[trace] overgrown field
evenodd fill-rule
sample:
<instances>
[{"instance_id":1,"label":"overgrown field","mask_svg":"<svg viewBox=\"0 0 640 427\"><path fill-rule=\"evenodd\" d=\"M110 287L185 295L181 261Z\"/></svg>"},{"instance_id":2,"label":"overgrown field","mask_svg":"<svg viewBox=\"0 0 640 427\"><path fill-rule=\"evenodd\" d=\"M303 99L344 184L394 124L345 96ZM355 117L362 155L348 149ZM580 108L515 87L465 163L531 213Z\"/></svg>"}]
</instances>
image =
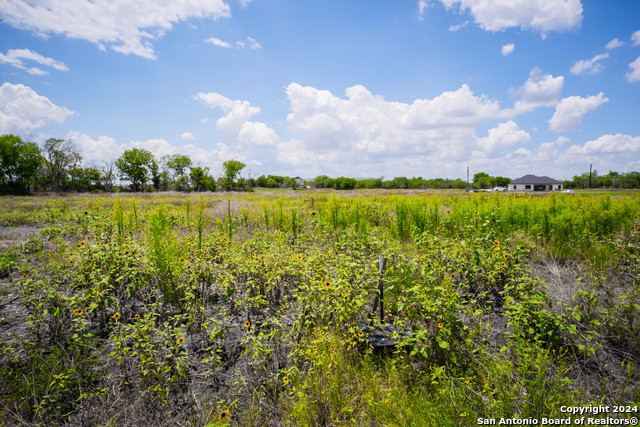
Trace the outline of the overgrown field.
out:
<instances>
[{"instance_id":1,"label":"overgrown field","mask_svg":"<svg viewBox=\"0 0 640 427\"><path fill-rule=\"evenodd\" d=\"M605 405L640 406L640 198L636 195L552 194L542 195L426 193L401 195L371 192L346 195L312 191L247 195L0 198L0 425L72 425L391 426L477 425L477 418L567 418L560 406ZM369 333L381 323L397 341L394 351L378 352L368 344ZM384 320L373 309L380 282L384 287ZM387 268L380 274L378 257L388 258ZM635 412L592 416L638 417Z\"/></svg>"}]
</instances>

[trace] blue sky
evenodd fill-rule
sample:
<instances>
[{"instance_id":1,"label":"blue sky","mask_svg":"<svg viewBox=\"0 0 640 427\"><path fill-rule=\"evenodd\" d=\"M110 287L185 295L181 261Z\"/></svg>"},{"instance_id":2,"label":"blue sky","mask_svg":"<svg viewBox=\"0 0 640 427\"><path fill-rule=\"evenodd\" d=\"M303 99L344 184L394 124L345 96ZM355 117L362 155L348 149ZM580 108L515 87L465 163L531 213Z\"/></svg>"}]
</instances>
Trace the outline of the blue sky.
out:
<instances>
[{"instance_id":1,"label":"blue sky","mask_svg":"<svg viewBox=\"0 0 640 427\"><path fill-rule=\"evenodd\" d=\"M101 165L133 147L146 148L158 157L182 152L219 175L223 161L234 159L246 162L248 175L273 174L308 177L321 175L358 177L401 176L465 178L466 169L514 178L530 173L564 179L588 171L590 162L599 173L640 171L640 3L636 0L404 0L393 1L177 0L168 1L89 0L0 0L0 134L12 133L40 142L52 137L74 140L86 164Z\"/></svg>"}]
</instances>

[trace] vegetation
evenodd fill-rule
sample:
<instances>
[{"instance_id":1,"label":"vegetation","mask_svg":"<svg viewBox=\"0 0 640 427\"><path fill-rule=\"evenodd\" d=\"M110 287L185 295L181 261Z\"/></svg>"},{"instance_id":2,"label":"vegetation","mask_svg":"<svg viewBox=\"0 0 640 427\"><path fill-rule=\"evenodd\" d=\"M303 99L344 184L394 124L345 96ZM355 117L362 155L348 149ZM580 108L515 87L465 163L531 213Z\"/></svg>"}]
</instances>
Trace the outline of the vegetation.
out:
<instances>
[{"instance_id":1,"label":"vegetation","mask_svg":"<svg viewBox=\"0 0 640 427\"><path fill-rule=\"evenodd\" d=\"M340 425L370 426L477 425L477 418L569 418L560 406L625 405L635 412L589 414L589 418L636 416L640 398L640 273L640 198L635 194L524 195L443 193L390 195L383 191L353 192L351 198L328 192L300 191L283 194L200 197L153 195L16 198L0 198L0 242L9 242L0 253L0 419L8 425L221 425L244 426L291 425L313 426ZM385 352L371 346L375 332L384 329L397 345ZM34 231L20 240L11 237L16 226ZM376 302L380 283L385 290L381 302ZM386 268L380 268L379 257L387 258Z\"/></svg>"},{"instance_id":2,"label":"vegetation","mask_svg":"<svg viewBox=\"0 0 640 427\"><path fill-rule=\"evenodd\" d=\"M23 142L18 136L8 134L0 136L0 193L11 193L22 194L26 192L28 187L34 180L42 163L42 159L37 144L30 142Z\"/></svg>"},{"instance_id":3,"label":"vegetation","mask_svg":"<svg viewBox=\"0 0 640 427\"><path fill-rule=\"evenodd\" d=\"M230 160L223 163L224 173L224 179L223 183L225 188L229 191L234 190L237 178L242 169L244 169L246 165L240 161L234 160Z\"/></svg>"},{"instance_id":4,"label":"vegetation","mask_svg":"<svg viewBox=\"0 0 640 427\"><path fill-rule=\"evenodd\" d=\"M0 170L0 194L26 194L30 189L57 192L107 192L123 190L127 192L127 186L114 186L115 166L121 179L131 182L131 191L216 191L216 189L250 191L254 188L288 188L295 189L299 187L328 188L339 190L370 189L463 189L469 187L475 189L486 189L498 186L505 187L512 180L499 176L494 177L484 172L475 173L470 184L461 179L433 179L398 177L388 180L383 177L358 179L346 177L332 178L323 174L303 184L301 178L273 175L264 175L254 178L240 175L247 165L237 160L230 160L223 163L221 176L216 179L207 167L195 166L191 158L183 154L168 155L158 159L148 150L136 148L126 151L117 160L105 161L103 166L82 165L82 158L73 142L52 138L45 141L41 149L34 143L26 143L14 135L3 135L0 139L0 160L3 166ZM619 173L612 171L602 177L595 171L590 175L586 173L564 182L564 188L619 188L623 189L640 188L640 172ZM154 186L147 186L150 181Z\"/></svg>"},{"instance_id":5,"label":"vegetation","mask_svg":"<svg viewBox=\"0 0 640 427\"><path fill-rule=\"evenodd\" d=\"M70 141L66 141L61 139L49 138L43 143L42 153L49 181L51 185L52 191L57 192L61 191L64 180L69 172L71 178L82 178L87 177L89 181L88 185L91 185L91 174L95 171L90 171L86 175L78 172L77 166L81 160L81 156L78 151L76 146Z\"/></svg>"}]
</instances>

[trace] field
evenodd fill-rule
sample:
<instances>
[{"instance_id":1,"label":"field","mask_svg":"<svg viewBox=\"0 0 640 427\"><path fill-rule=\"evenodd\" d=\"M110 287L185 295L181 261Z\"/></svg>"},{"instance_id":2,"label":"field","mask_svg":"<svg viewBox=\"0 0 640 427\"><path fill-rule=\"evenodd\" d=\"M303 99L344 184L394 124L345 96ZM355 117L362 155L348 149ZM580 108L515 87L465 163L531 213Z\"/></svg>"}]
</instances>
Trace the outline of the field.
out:
<instances>
[{"instance_id":1,"label":"field","mask_svg":"<svg viewBox=\"0 0 640 427\"><path fill-rule=\"evenodd\" d=\"M640 400L640 198L638 193L521 195L442 192L406 192L259 191L247 194L2 197L0 208L0 425L315 426L477 426L477 419L516 418L523 420L570 417L561 406L627 405L632 412L589 416L637 417ZM382 330L396 346L376 347L370 345ZM383 286L384 319L376 298Z\"/></svg>"}]
</instances>

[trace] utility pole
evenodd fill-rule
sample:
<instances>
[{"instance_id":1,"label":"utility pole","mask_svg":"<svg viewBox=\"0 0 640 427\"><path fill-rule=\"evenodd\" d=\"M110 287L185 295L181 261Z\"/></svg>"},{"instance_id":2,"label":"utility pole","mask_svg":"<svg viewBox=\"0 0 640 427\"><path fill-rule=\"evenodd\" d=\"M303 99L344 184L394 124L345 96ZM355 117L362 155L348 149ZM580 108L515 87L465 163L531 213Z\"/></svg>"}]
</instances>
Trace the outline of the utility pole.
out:
<instances>
[{"instance_id":1,"label":"utility pole","mask_svg":"<svg viewBox=\"0 0 640 427\"><path fill-rule=\"evenodd\" d=\"M467 167L467 193L469 190L469 167Z\"/></svg>"},{"instance_id":2,"label":"utility pole","mask_svg":"<svg viewBox=\"0 0 640 427\"><path fill-rule=\"evenodd\" d=\"M589 189L591 189L592 183L592 164L590 164L590 168L589 181Z\"/></svg>"}]
</instances>

